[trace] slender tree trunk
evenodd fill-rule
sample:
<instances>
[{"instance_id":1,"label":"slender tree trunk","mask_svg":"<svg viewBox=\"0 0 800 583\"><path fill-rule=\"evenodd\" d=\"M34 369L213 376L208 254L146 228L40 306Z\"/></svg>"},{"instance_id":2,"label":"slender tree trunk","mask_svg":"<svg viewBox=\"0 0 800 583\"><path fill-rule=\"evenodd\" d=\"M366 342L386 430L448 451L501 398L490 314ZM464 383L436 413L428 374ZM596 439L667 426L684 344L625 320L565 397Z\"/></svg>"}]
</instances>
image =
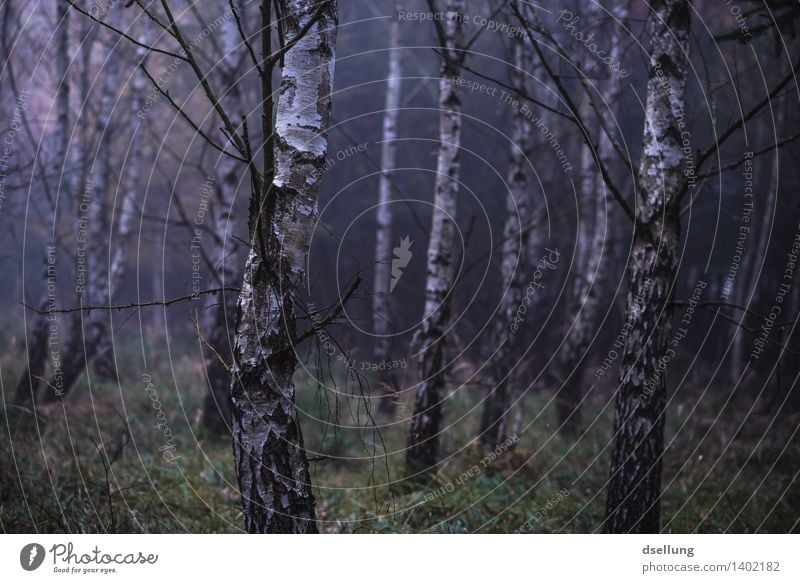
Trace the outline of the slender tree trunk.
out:
<instances>
[{"instance_id":1,"label":"slender tree trunk","mask_svg":"<svg viewBox=\"0 0 800 583\"><path fill-rule=\"evenodd\" d=\"M221 435L230 432L230 392L231 374L227 364L232 362L232 334L234 327L237 297L234 292L224 291L215 296L209 296L203 321L204 339L213 350L208 350L205 355L205 367L208 389L203 408L203 425L214 434ZM216 253L215 278L220 287L231 287L242 277L234 267L235 258L234 239L232 231L234 218L233 207L237 184L237 174L238 163L234 160L227 160L222 165L227 171L223 173L219 186L216 190L217 196L213 209L213 226L215 234Z\"/></svg>"},{"instance_id":2,"label":"slender tree trunk","mask_svg":"<svg viewBox=\"0 0 800 583\"><path fill-rule=\"evenodd\" d=\"M383 122L381 160L381 173L379 185L379 198L377 211L373 311L375 341L373 355L376 363L385 363L391 360L392 331L391 326L390 283L392 256L392 241L391 174L395 168L397 129L402 86L402 71L400 46L400 20L394 17L390 24L390 43L388 71ZM386 413L392 413L396 406L396 376L393 371L386 371L379 380L385 395L379 400L379 408ZM402 3L398 0L395 5L398 10L402 9Z\"/></svg>"},{"instance_id":3,"label":"slender tree trunk","mask_svg":"<svg viewBox=\"0 0 800 583\"><path fill-rule=\"evenodd\" d=\"M15 403L22 405L33 406L37 401L43 375L45 370L48 353L48 340L50 323L46 315L31 315L32 321L27 348L27 367L19 379L15 393ZM45 297L40 303L40 310L47 310L47 297L48 263L45 256L42 276Z\"/></svg>"},{"instance_id":4,"label":"slender tree trunk","mask_svg":"<svg viewBox=\"0 0 800 583\"><path fill-rule=\"evenodd\" d=\"M506 420L509 404L509 382L515 367L517 335L524 332L512 328L517 311L522 308L530 309L531 298L525 296L526 277L530 276L526 269L530 264L527 251L533 213L529 168L530 162L525 154L529 143L530 123L521 108L517 108L512 117L510 161L508 172L508 190L506 194L506 218L501 256L502 295L496 318L490 347L494 351L490 366L491 390L485 401L481 422L480 441L486 448L493 448L507 439ZM525 89L525 75L532 70L531 54L523 39L519 37L514 45L514 55L512 71L512 85L523 93Z\"/></svg>"},{"instance_id":5,"label":"slender tree trunk","mask_svg":"<svg viewBox=\"0 0 800 583\"><path fill-rule=\"evenodd\" d=\"M56 98L57 121L54 141L57 147L54 163L54 175L63 177L59 190L59 198L69 199L72 191L71 185L72 177L71 172L65 168L69 146L70 113L69 48L70 43L69 32L70 6L66 3L59 2L56 7L57 37L56 70L56 78L59 83ZM49 352L48 345L51 326L58 327L58 322L43 315L34 315L29 336L30 342L27 346L27 366L18 383L14 397L17 402L31 405L35 403L44 373ZM47 256L44 256L44 263L42 300L40 302L40 309L45 310L48 304L48 278L55 278L55 265L49 265ZM47 390L48 395L61 387L52 384ZM50 208L52 221L56 221L55 205ZM49 180L48 176L43 176L41 180Z\"/></svg>"},{"instance_id":6,"label":"slender tree trunk","mask_svg":"<svg viewBox=\"0 0 800 583\"><path fill-rule=\"evenodd\" d=\"M236 311L236 295L230 292L223 292L218 296L209 296L203 325L205 341L214 349L205 353L205 368L209 391L205 398L202 417L204 426L213 433L220 435L230 431L230 392L231 374L226 364L232 361L232 334ZM216 196L212 208L216 267L215 279L220 287L230 287L241 280L241 274L235 266L236 262L233 229L236 219L234 205L242 168L238 161L221 155L217 167L218 185L215 191ZM237 115L243 118L246 111L240 86L239 47L241 43L240 35L235 19L229 18L222 24L223 79L230 105ZM243 13L241 3L236 1L237 12Z\"/></svg>"},{"instance_id":7,"label":"slender tree trunk","mask_svg":"<svg viewBox=\"0 0 800 583\"><path fill-rule=\"evenodd\" d=\"M446 10L448 17L444 25L445 45L443 49L449 58L443 60L439 91L439 133L440 141L431 232L427 257L427 274L424 319L419 339L420 351L420 380L416 393L415 407L411 423L407 461L412 466L429 467L435 464L438 455L439 427L442 415L441 402L445 383L444 358L446 332L450 322L450 294L454 278L453 259L454 222L460 172L461 102L455 78L464 55L458 49L463 46L463 22L464 0L448 0Z\"/></svg>"},{"instance_id":8,"label":"slender tree trunk","mask_svg":"<svg viewBox=\"0 0 800 583\"><path fill-rule=\"evenodd\" d=\"M295 405L295 389L292 378L297 364L295 338L296 324L294 302L305 276L305 260L317 211L319 181L324 173L327 150L326 132L329 127L338 8L336 2L326 2L320 17L307 33L285 53L276 119L275 176L265 200L256 192L258 203L251 206L252 239L237 307L237 322L234 350L234 371L231 391L234 462L242 498L246 530L255 533L280 532L289 533L316 532L315 507L301 429ZM284 39L296 39L323 0L280 0ZM265 115L271 115L265 92Z\"/></svg>"},{"instance_id":9,"label":"slender tree trunk","mask_svg":"<svg viewBox=\"0 0 800 583\"><path fill-rule=\"evenodd\" d=\"M109 282L108 280L109 298L103 298L111 303L118 297L125 275L135 223L137 208L136 202L145 146L141 139L141 134L144 130L141 126L141 118L137 115L141 98L144 94L146 87L144 75L137 69L131 80L131 95L129 99L129 120L130 140L128 148L127 162L122 180L122 196L119 213L116 223L115 235L110 233ZM116 365L110 325L112 319L108 313L108 324L102 333L94 364L94 368L99 377L115 381L119 381ZM138 62L144 65L146 58L146 50L140 47L137 53ZM148 39L144 32L137 37L140 43L147 44Z\"/></svg>"},{"instance_id":10,"label":"slender tree trunk","mask_svg":"<svg viewBox=\"0 0 800 583\"><path fill-rule=\"evenodd\" d=\"M582 151L581 201L588 207L589 213L585 214L588 234L578 242L588 242L573 288L572 307L568 312L564 343L559 358L561 375L563 379L556 401L560 432L567 436L576 436L582 428L582 418L580 405L586 394L582 377L583 365L582 360L594 336L604 271L602 261L611 243L608 226L608 209L605 185L594 156L600 157L606 169L612 167L612 145L608 137L595 121L596 113L589 103L587 94L582 106L583 119L591 122L589 130L592 135L599 135L597 151L593 152L584 143ZM614 105L620 102L622 85L620 77L612 73L605 83L600 108L603 104ZM613 63L621 62L622 55L620 34L610 34L612 47L608 55ZM628 0L617 0L609 10L624 24L628 16ZM600 11L592 5L587 16L591 22L601 18ZM612 23L614 33L619 29Z\"/></svg>"},{"instance_id":11,"label":"slender tree trunk","mask_svg":"<svg viewBox=\"0 0 800 583\"><path fill-rule=\"evenodd\" d=\"M739 305L748 306L758 302L759 278L764 276L762 268L764 259L767 255L770 241L774 233L772 228L776 215L775 205L779 183L780 154L781 150L778 148L763 161L764 170L755 184L767 186L763 202L755 201L755 214L762 214L758 228L751 231L756 238L756 243L753 249L747 252L740 273L748 278L743 290L743 296ZM743 372L746 350L746 336L743 329L735 328L730 380L733 387ZM775 128L782 128L785 116L784 104L777 106L775 117ZM776 134L779 130L771 132L771 127L765 132L760 130L759 134L773 135L769 140L777 140ZM742 312L740 322L744 322L748 315Z\"/></svg>"},{"instance_id":12,"label":"slender tree trunk","mask_svg":"<svg viewBox=\"0 0 800 583\"><path fill-rule=\"evenodd\" d=\"M109 208L112 166L112 145L115 132L111 120L114 110L118 88L119 68L119 55L110 55L103 68L104 80L95 129L98 142L87 182L76 209L79 215L77 233L88 232L85 248L85 285L80 286L78 297L82 305L108 305L110 301L110 263L103 251L107 247L110 236ZM70 331L62 362L62 392L48 391L44 399L48 403L65 398L88 366L97 355L108 326L106 319L109 315L101 310L78 312L70 320ZM111 25L119 27L121 18L121 10L111 10Z\"/></svg>"},{"instance_id":13,"label":"slender tree trunk","mask_svg":"<svg viewBox=\"0 0 800 583\"><path fill-rule=\"evenodd\" d=\"M603 247L605 230L605 207L598 199L604 191L595 191L597 170L593 152L585 145L581 145L580 199L576 202L578 219L575 254L576 258L572 286L568 299L568 308L565 312L564 339L558 359L559 385L556 395L556 407L559 423L559 431L565 436L575 436L581 427L580 402L583 396L580 361L592 335L596 304L598 268ZM594 113L586 96L581 105L581 114L590 134L596 135L597 125L594 121Z\"/></svg>"},{"instance_id":14,"label":"slender tree trunk","mask_svg":"<svg viewBox=\"0 0 800 583\"><path fill-rule=\"evenodd\" d=\"M661 465L664 452L664 410L666 398L666 384L661 366L669 341L677 264L676 255L680 232L679 209L683 179L680 123L683 119L690 27L690 4L688 0L662 0L651 4L652 13L648 23L650 39L650 65L648 77L643 144L638 176L635 211L635 231L631 255L626 315L629 331L622 353L620 384L616 403L615 438L604 527L607 532L618 533L630 532L651 533L659 531Z\"/></svg>"}]
</instances>

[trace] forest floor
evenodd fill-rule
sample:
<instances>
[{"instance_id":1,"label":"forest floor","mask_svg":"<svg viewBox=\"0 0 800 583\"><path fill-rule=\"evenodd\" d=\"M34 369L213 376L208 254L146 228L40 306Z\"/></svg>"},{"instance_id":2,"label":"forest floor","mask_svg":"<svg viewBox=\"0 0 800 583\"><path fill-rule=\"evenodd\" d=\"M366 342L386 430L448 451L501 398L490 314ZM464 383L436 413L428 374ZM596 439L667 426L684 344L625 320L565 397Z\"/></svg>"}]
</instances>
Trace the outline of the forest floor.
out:
<instances>
[{"instance_id":1,"label":"forest floor","mask_svg":"<svg viewBox=\"0 0 800 583\"><path fill-rule=\"evenodd\" d=\"M393 418L368 415L359 383L350 383L337 394L308 384L303 373L298 375L298 403L315 486L319 524L322 532L593 532L601 528L609 463L613 408L610 390L597 390L585 403L586 432L575 441L557 435L552 394L539 393L525 399L526 423L514 448L502 447L494 454L482 450L471 436L476 435L480 413L480 388L460 388L445 401L446 428L441 446L444 460L435 474L408 476L403 456L411 402L407 394ZM122 384L82 380L65 402L46 407L36 415L13 406L3 406L0 439L0 529L4 532L238 532L243 525L229 439L206 434L198 417L205 391L201 369L189 357L151 362L148 380L120 354ZM752 416L742 423L750 404L737 400L701 398L688 391L669 405L663 477L662 527L665 532L800 532L800 480L798 476L799 443L789 441L798 419L773 423L768 416ZM9 357L1 364L0 383L7 404L20 372L19 359Z\"/></svg>"}]
</instances>

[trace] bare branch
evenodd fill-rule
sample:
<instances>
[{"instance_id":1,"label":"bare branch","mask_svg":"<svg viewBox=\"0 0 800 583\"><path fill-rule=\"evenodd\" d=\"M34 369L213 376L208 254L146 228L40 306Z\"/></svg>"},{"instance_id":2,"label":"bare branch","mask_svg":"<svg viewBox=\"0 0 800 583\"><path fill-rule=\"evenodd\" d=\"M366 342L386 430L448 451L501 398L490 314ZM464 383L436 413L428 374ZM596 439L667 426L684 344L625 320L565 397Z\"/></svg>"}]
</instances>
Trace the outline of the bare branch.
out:
<instances>
[{"instance_id":1,"label":"bare branch","mask_svg":"<svg viewBox=\"0 0 800 583\"><path fill-rule=\"evenodd\" d=\"M293 339L293 344L298 344L332 322L340 314L343 309L345 304L357 289L363 279L359 273L353 280L334 308L328 311L326 315L317 322L313 322L310 328Z\"/></svg>"},{"instance_id":2,"label":"bare branch","mask_svg":"<svg viewBox=\"0 0 800 583\"><path fill-rule=\"evenodd\" d=\"M273 66L277 61L282 59L286 52L287 52L305 36L321 17L323 12L328 6L329 0L320 3L314 13L309 20L292 40L283 44L279 50L264 59L263 70L267 71L268 67ZM281 41L286 40L280 35Z\"/></svg>"},{"instance_id":3,"label":"bare branch","mask_svg":"<svg viewBox=\"0 0 800 583\"><path fill-rule=\"evenodd\" d=\"M139 66L158 92L167 99L170 104L179 114L192 128L200 136L211 146L223 154L242 163L247 163L247 160L232 153L227 151L223 147L218 144L195 123L174 100L169 93L169 92L161 88L146 68L144 64L140 64Z\"/></svg>"},{"instance_id":4,"label":"bare branch","mask_svg":"<svg viewBox=\"0 0 800 583\"><path fill-rule=\"evenodd\" d=\"M605 165L598 154L598 148L593 142L581 117L578 109L569 92L565 87L560 76L553 71L543 53L539 42L531 30L530 25L520 12L516 3L511 3L510 7L517 17L528 38L533 45L540 60L548 75L553 80L562 99L567 106L574 122L580 131L585 143L589 148L602 177L613 197L631 221L634 222L635 218L634 212L611 177Z\"/></svg>"},{"instance_id":5,"label":"bare branch","mask_svg":"<svg viewBox=\"0 0 800 583\"><path fill-rule=\"evenodd\" d=\"M31 306L22 301L21 304L38 315L43 315L57 313L69 313L85 311L102 310L119 310L157 306L168 306L183 301L191 301L196 298L203 295L214 294L227 291L240 292L241 288L229 287L216 288L200 291L192 294L161 301L158 300L114 306L110 305L78 307L54 310L46 309L42 310Z\"/></svg>"},{"instance_id":6,"label":"bare branch","mask_svg":"<svg viewBox=\"0 0 800 583\"><path fill-rule=\"evenodd\" d=\"M228 373L233 374L233 366L227 363L224 359L219 353L211 344L207 342L201 331L199 322L199 318L195 317L195 322L198 339L209 349Z\"/></svg>"},{"instance_id":7,"label":"bare branch","mask_svg":"<svg viewBox=\"0 0 800 583\"><path fill-rule=\"evenodd\" d=\"M716 152L720 149L724 142L728 139L738 130L742 127L767 105L774 100L776 96L791 80L795 78L797 73L800 69L800 59L789 72L777 85L776 84L766 97L733 123L724 131L720 135L711 145L697 155L695 165L698 169ZM688 189L690 185L688 179L684 184L680 197L682 197Z\"/></svg>"},{"instance_id":8,"label":"bare branch","mask_svg":"<svg viewBox=\"0 0 800 583\"><path fill-rule=\"evenodd\" d=\"M72 0L62 0L68 3L71 7L90 19L94 22L110 30L134 44L151 52L165 55L186 62L187 60L185 57L177 53L157 48L143 43L119 29L101 19L98 18L82 8Z\"/></svg>"},{"instance_id":9,"label":"bare branch","mask_svg":"<svg viewBox=\"0 0 800 583\"><path fill-rule=\"evenodd\" d=\"M791 136L775 142L764 148L752 154L752 158L756 158L773 150L778 149L800 138L800 132ZM707 178L732 169L736 168L744 163L749 157L743 157L738 160L722 167L703 174L698 175L698 178Z\"/></svg>"},{"instance_id":10,"label":"bare branch","mask_svg":"<svg viewBox=\"0 0 800 583\"><path fill-rule=\"evenodd\" d=\"M435 18L433 20L435 28L436 33L440 47L445 48L446 46L446 36L444 28L439 20ZM437 8L435 0L426 0L430 12L434 14L438 14L438 8Z\"/></svg>"},{"instance_id":11,"label":"bare branch","mask_svg":"<svg viewBox=\"0 0 800 583\"><path fill-rule=\"evenodd\" d=\"M264 71L261 67L251 44L248 39L241 22L241 16L236 8L233 0L229 0L229 6L234 17L240 37L248 52L254 66L260 76L264 76Z\"/></svg>"},{"instance_id":12,"label":"bare branch","mask_svg":"<svg viewBox=\"0 0 800 583\"><path fill-rule=\"evenodd\" d=\"M164 9L175 37L186 55L187 61L193 70L202 88L214 109L220 117L232 143L243 156L247 149L243 143L220 101L217 97L209 82L207 77L200 68L193 54L191 45L185 40L169 7L167 0L161 0L161 4Z\"/></svg>"}]
</instances>

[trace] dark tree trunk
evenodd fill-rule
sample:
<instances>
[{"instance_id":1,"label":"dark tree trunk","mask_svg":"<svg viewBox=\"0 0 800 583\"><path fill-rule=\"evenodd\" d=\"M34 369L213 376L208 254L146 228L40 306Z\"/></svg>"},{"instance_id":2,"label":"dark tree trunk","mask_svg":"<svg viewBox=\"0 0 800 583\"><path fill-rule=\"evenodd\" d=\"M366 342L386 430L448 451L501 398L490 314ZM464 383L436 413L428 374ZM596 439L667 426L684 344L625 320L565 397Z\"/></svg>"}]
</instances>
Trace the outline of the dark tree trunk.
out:
<instances>
[{"instance_id":1,"label":"dark tree trunk","mask_svg":"<svg viewBox=\"0 0 800 583\"><path fill-rule=\"evenodd\" d=\"M85 284L77 295L81 306L111 305L111 262L104 252L109 245L113 161L113 140L116 129L112 122L119 89L118 85L120 60L118 55L110 55L103 70L105 74L95 127L98 143L92 160L89 178L81 194L80 203L74 206L78 214L77 233L84 227L88 232L85 248ZM110 314L101 310L76 312L70 319L69 339L62 360L62 392L50 391L46 392L45 402L53 402L66 397L88 366L101 351L104 339L108 332ZM110 10L110 20L112 25L119 27L121 23L121 10ZM88 213L83 217L81 206L88 205ZM82 220L88 221L88 226L81 227ZM50 384L56 384L54 378Z\"/></svg>"},{"instance_id":2,"label":"dark tree trunk","mask_svg":"<svg viewBox=\"0 0 800 583\"><path fill-rule=\"evenodd\" d=\"M568 314L569 319L560 356L560 370L563 383L557 395L556 404L560 431L565 437L573 438L579 434L583 428L582 402L587 396L584 380L584 358L595 334L601 292L605 279L604 274L608 267L602 263L614 243L609 226L609 217L606 190L595 156L600 158L606 168L612 168L614 163L613 144L596 119L597 112L591 106L588 93L581 106L584 113L583 118L591 130L600 133L595 153L586 145L582 145L582 203L587 206L586 223L591 226L591 235L585 236L588 243L578 277L573 290L573 305ZM613 45L609 53L612 62L619 63L623 59L622 32L628 17L630 0L617 0L606 8L615 16L609 24L609 36ZM604 84L601 102L613 108L620 102L623 86L622 79L612 72ZM587 16L590 21L602 20L602 11L595 5L587 6Z\"/></svg>"},{"instance_id":3,"label":"dark tree trunk","mask_svg":"<svg viewBox=\"0 0 800 583\"><path fill-rule=\"evenodd\" d=\"M512 120L510 158L508 173L508 191L506 195L506 221L503 234L501 273L503 286L490 347L494 352L489 365L491 389L485 400L481 419L480 438L481 444L488 449L492 449L507 440L507 417L510 399L510 381L517 363L517 335L523 333L514 325L514 319L519 309L530 310L532 297L525 298L525 288L530 266L528 251L532 217L532 197L529 175L530 159L524 154L529 144L530 122L523 113L522 109L518 107ZM523 38L518 38L513 49L512 85L524 93L526 89L525 72L532 70L532 55Z\"/></svg>"},{"instance_id":4,"label":"dark tree trunk","mask_svg":"<svg viewBox=\"0 0 800 583\"><path fill-rule=\"evenodd\" d=\"M628 331L622 354L620 382L616 404L615 437L604 527L610 533L658 533L660 518L660 484L664 437L664 413L666 390L664 358L667 352L671 327L672 305L677 267L676 254L680 231L679 214L680 198L684 184L681 139L688 54L690 23L690 9L688 0L664 0L654 3L648 26L651 42L644 135L636 195L634 239L631 254L626 314Z\"/></svg>"},{"instance_id":5,"label":"dark tree trunk","mask_svg":"<svg viewBox=\"0 0 800 583\"><path fill-rule=\"evenodd\" d=\"M205 356L205 369L209 391L205 397L203 409L203 424L212 434L223 435L230 432L231 415L230 396L231 371L226 364L232 362L231 340L229 332L232 329L236 311L235 303L236 299L232 292L222 292L222 296L216 299L219 303L213 309L212 315L213 321L209 327L209 334L205 339L214 350L207 349Z\"/></svg>"},{"instance_id":6,"label":"dark tree trunk","mask_svg":"<svg viewBox=\"0 0 800 583\"><path fill-rule=\"evenodd\" d=\"M42 403L52 403L64 399L79 380L87 366L99 352L102 336L105 332L106 328L101 320L102 316L93 315L85 318L78 315L71 319L71 333L65 349L62 364L63 373L60 384L63 390L59 391L48 389L42 398ZM57 381L54 377L48 384L52 387L56 386Z\"/></svg>"},{"instance_id":7,"label":"dark tree trunk","mask_svg":"<svg viewBox=\"0 0 800 583\"><path fill-rule=\"evenodd\" d=\"M69 32L70 8L67 3L58 3L56 8L57 38L56 72L65 81L58 84L57 93L57 121L55 141L57 148L53 175L63 177L59 190L59 198L69 199L72 192L72 180L69 169L64 168L67 158L70 136L70 84L67 78L70 62L69 51L70 37ZM37 400L49 352L50 326L58 327L58 320L39 315L32 315L33 322L30 337L30 342L27 346L27 367L21 376L15 392L15 399L19 404L33 405ZM50 279L55 287L55 265L49 265L47 256L44 261L42 311L48 307L48 299L55 302L55 296L48 297L48 284ZM44 184L51 200L51 219L56 222L55 201L48 185ZM46 394L55 393L58 387L48 388ZM48 177L43 175L42 180L49 181ZM59 384L54 378L54 383Z\"/></svg>"},{"instance_id":8,"label":"dark tree trunk","mask_svg":"<svg viewBox=\"0 0 800 583\"><path fill-rule=\"evenodd\" d=\"M21 376L17 385L15 393L15 403L22 405L33 406L37 401L42 377L44 373L48 354L48 338L49 326L48 319L42 315L33 315L34 321L31 329L30 340L27 349L28 366ZM46 309L46 303L41 306L41 309Z\"/></svg>"}]
</instances>

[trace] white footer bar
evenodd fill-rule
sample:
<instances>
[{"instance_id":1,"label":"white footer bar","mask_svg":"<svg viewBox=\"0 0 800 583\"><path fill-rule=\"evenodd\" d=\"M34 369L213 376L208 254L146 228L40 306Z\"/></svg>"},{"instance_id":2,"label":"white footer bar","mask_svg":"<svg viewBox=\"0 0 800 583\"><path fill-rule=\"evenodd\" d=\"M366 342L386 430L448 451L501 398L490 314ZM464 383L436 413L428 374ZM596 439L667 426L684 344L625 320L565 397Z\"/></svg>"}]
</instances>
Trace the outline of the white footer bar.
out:
<instances>
[{"instance_id":1,"label":"white footer bar","mask_svg":"<svg viewBox=\"0 0 800 583\"><path fill-rule=\"evenodd\" d=\"M585 535L333 535L302 536L278 535L6 535L0 536L0 580L5 582L85 580L119 582L168 581L172 578L197 576L201 582L234 583L244 576L253 581L285 581L338 583L407 582L433 583L438 580L489 583L504 581L618 581L730 581L765 582L800 581L800 538L790 535L639 535L617 536Z\"/></svg>"}]
</instances>

